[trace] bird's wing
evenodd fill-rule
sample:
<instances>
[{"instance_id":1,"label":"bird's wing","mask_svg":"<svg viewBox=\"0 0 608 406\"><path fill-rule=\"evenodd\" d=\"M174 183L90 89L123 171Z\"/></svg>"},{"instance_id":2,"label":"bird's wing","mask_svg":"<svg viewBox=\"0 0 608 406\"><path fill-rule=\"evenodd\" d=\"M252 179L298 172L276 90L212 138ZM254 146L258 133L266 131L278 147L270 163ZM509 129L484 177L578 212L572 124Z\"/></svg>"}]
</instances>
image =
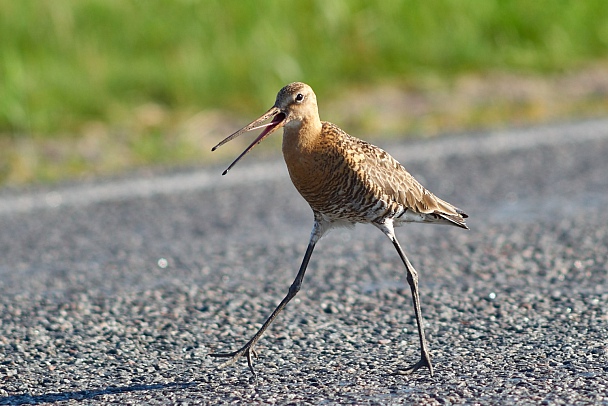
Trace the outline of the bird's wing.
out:
<instances>
[{"instance_id":1,"label":"bird's wing","mask_svg":"<svg viewBox=\"0 0 608 406\"><path fill-rule=\"evenodd\" d=\"M414 212L424 214L435 214L461 227L466 228L464 219L468 216L461 210L439 198L425 188L395 159L385 151L380 148L361 140L351 137L352 141L357 143L356 149L365 157L359 164L360 170L369 178L368 182L378 187L378 192L401 205Z\"/></svg>"}]
</instances>

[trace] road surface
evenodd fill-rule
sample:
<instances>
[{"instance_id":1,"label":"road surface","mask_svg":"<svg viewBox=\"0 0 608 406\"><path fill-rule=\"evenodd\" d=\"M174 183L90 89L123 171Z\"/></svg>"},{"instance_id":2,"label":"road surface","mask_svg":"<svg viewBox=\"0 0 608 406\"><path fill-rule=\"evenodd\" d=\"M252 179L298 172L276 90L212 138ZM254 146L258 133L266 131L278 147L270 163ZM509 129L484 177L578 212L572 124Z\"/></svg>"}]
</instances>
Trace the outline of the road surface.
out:
<instances>
[{"instance_id":1,"label":"road surface","mask_svg":"<svg viewBox=\"0 0 608 406\"><path fill-rule=\"evenodd\" d=\"M432 379L425 370L410 376L395 376L390 373L419 359L419 348L412 306L402 264L389 241L371 225L333 232L317 245L300 293L275 322L258 345L257 379L253 379L244 361L222 370L207 353L235 349L253 334L287 291L300 263L312 224L311 211L290 183L283 161L263 161L255 151L223 178L219 168L133 176L45 188L0 190L0 404L210 404L233 403L274 404L543 404L608 403L608 120L595 120L383 146L434 193L468 212L471 231L439 226L411 225L396 230L401 242L420 275L422 310L436 373Z\"/></svg>"}]
</instances>

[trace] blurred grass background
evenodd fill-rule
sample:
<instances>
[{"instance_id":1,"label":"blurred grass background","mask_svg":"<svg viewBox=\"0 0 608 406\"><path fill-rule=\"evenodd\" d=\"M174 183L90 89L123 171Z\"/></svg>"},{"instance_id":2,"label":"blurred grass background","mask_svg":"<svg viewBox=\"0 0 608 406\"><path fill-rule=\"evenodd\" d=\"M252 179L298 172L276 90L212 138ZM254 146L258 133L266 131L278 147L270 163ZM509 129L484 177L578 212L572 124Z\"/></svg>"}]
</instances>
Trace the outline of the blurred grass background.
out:
<instances>
[{"instance_id":1,"label":"blurred grass background","mask_svg":"<svg viewBox=\"0 0 608 406\"><path fill-rule=\"evenodd\" d=\"M210 146L272 106L276 93L284 84L298 80L311 84L319 97L322 119L334 121L350 133L364 138L422 136L448 132L605 114L608 104L608 10L605 0L447 0L370 2L362 0L303 1L87 0L0 0L0 185L52 181L89 175L108 174L147 165L200 165L219 158L209 153ZM224 153L234 154L244 145L236 143Z\"/></svg>"}]
</instances>

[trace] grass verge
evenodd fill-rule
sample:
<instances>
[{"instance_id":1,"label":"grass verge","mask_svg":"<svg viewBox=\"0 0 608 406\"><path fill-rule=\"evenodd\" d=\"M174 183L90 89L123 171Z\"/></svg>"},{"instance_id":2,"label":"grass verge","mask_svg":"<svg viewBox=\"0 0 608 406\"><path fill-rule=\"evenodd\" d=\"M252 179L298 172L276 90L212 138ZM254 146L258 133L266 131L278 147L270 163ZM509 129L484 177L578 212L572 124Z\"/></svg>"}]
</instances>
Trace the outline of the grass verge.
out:
<instances>
[{"instance_id":1,"label":"grass verge","mask_svg":"<svg viewBox=\"0 0 608 406\"><path fill-rule=\"evenodd\" d=\"M266 109L281 86L296 79L311 83L320 98L324 117L336 122L354 134L425 134L497 125L503 122L525 122L599 113L605 106L605 88L591 89L585 94L560 96L560 81L602 68L608 53L608 8L603 0L567 1L487 0L483 1L433 0L423 2L350 0L291 2L268 0L255 2L229 1L30 0L0 0L0 183L49 181L86 174L106 174L142 165L209 161L208 146L247 119ZM519 96L510 94L510 87L524 84Z\"/></svg>"}]
</instances>

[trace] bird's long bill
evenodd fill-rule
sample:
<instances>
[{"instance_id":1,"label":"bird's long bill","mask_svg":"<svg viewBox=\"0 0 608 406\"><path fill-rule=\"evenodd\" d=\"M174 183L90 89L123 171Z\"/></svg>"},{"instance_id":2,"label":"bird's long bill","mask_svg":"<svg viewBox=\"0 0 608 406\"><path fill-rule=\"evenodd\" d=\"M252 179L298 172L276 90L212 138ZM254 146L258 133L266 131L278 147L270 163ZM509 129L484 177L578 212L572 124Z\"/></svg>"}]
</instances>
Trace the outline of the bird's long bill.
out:
<instances>
[{"instance_id":1,"label":"bird's long bill","mask_svg":"<svg viewBox=\"0 0 608 406\"><path fill-rule=\"evenodd\" d=\"M282 127L286 117L284 113L282 113L278 107L273 107L263 115L243 128L229 136L212 148L212 152L221 146L246 132L262 128L265 128L262 132L230 165L221 175L224 175L245 155L264 139L278 128ZM260 124L271 117L273 117L272 122L265 124Z\"/></svg>"}]
</instances>

